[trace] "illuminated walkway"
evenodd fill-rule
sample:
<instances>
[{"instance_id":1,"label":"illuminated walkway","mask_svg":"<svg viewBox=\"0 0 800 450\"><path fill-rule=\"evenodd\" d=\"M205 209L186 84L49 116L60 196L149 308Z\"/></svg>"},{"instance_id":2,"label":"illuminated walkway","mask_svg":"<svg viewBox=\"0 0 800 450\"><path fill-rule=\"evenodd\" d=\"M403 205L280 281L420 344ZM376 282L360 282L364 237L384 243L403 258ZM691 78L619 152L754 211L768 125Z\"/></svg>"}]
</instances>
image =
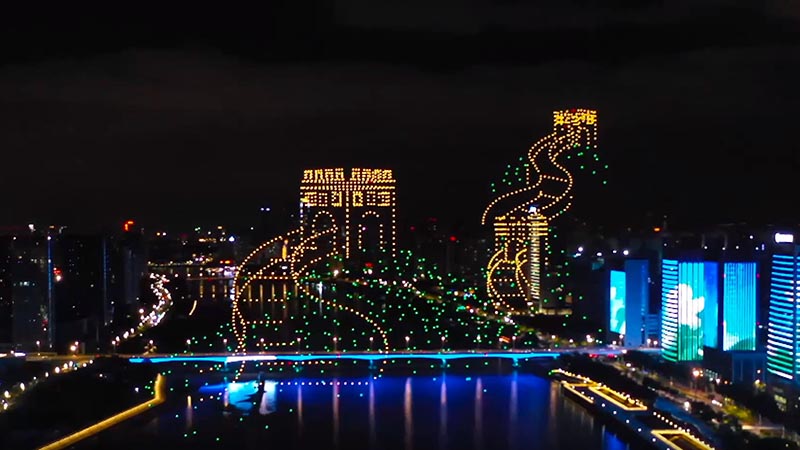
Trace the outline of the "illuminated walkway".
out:
<instances>
[{"instance_id":1,"label":"illuminated walkway","mask_svg":"<svg viewBox=\"0 0 800 450\"><path fill-rule=\"evenodd\" d=\"M552 371L562 376L561 387L572 394L574 398L579 399L598 412L609 415L645 441L665 450L715 450L712 445L674 421L670 417L649 408L639 400L633 398L625 393L619 392L586 377L559 369Z\"/></svg>"},{"instance_id":2,"label":"illuminated walkway","mask_svg":"<svg viewBox=\"0 0 800 450\"><path fill-rule=\"evenodd\" d=\"M525 351L513 352L491 351L484 352L476 351L472 352L414 352L368 353L358 352L294 354L282 353L265 353L241 355L235 354L207 354L203 355L132 357L128 360L132 363L144 363L197 362L230 363L253 361L289 361L294 362L351 360L360 361L380 361L402 359L418 359L444 361L464 359L482 359L491 358L512 360L515 364L522 360L543 359L557 359L562 353L557 351Z\"/></svg>"}]
</instances>

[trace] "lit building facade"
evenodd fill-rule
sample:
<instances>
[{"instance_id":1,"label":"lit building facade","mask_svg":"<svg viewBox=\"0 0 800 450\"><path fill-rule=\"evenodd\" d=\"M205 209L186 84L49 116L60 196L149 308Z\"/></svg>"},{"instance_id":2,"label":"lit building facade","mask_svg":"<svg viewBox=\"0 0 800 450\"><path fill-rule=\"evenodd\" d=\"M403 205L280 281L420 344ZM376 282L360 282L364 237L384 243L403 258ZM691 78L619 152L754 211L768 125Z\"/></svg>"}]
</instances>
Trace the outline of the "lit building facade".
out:
<instances>
[{"instance_id":1,"label":"lit building facade","mask_svg":"<svg viewBox=\"0 0 800 450\"><path fill-rule=\"evenodd\" d=\"M681 261L665 259L662 263L662 307L661 336L662 356L667 360L675 362L682 361L696 361L702 359L704 346L716 347L718 335L717 321L718 313L718 288L719 278L718 263L703 261Z\"/></svg>"},{"instance_id":2,"label":"lit building facade","mask_svg":"<svg viewBox=\"0 0 800 450\"><path fill-rule=\"evenodd\" d=\"M338 230L338 246L341 254L346 258L379 256L371 253L382 252L392 259L396 254L396 183L391 169L377 169L353 168L347 174L344 168L304 170L300 188L301 204L301 234L306 237L333 227Z\"/></svg>"},{"instance_id":3,"label":"lit building facade","mask_svg":"<svg viewBox=\"0 0 800 450\"><path fill-rule=\"evenodd\" d=\"M553 112L554 131L536 142L516 166L509 165L501 181L491 186L495 197L483 212L481 220L483 225L491 224L494 228L495 246L486 271L487 292L498 308L539 312L557 307L569 297L561 281L556 279L562 274L553 274L553 221L570 209L574 195L574 171L585 170L597 176L599 160L597 153L597 111L584 109L572 109Z\"/></svg>"},{"instance_id":4,"label":"lit building facade","mask_svg":"<svg viewBox=\"0 0 800 450\"><path fill-rule=\"evenodd\" d=\"M797 303L800 299L800 291L798 291L798 269L800 265L797 249L791 254L774 254L772 260L771 281L767 346L767 369L770 374L788 382L797 383L800 376L800 369L797 364L800 356L800 321L798 315Z\"/></svg>"},{"instance_id":5,"label":"lit building facade","mask_svg":"<svg viewBox=\"0 0 800 450\"><path fill-rule=\"evenodd\" d=\"M650 337L658 335L657 320L652 320L649 313L650 291L649 261L642 259L629 259L624 262L623 270L609 270L608 309L607 308L609 342L617 342L627 347L639 347L645 344Z\"/></svg>"},{"instance_id":6,"label":"lit building facade","mask_svg":"<svg viewBox=\"0 0 800 450\"><path fill-rule=\"evenodd\" d=\"M758 309L757 297L758 299L757 266L756 262L725 262L723 270L722 334L722 351L755 351L757 346L757 337L756 333Z\"/></svg>"}]
</instances>

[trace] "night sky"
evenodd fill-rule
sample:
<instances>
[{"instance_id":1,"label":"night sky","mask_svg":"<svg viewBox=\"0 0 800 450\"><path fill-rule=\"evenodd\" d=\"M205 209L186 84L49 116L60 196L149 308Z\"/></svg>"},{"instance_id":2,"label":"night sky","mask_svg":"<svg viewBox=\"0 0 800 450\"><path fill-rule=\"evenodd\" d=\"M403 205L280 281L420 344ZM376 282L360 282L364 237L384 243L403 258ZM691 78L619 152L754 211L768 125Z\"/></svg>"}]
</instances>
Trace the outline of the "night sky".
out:
<instances>
[{"instance_id":1,"label":"night sky","mask_svg":"<svg viewBox=\"0 0 800 450\"><path fill-rule=\"evenodd\" d=\"M47 7L42 4L4 11L0 24L0 147L2 155L0 226L42 221L83 227L133 218L151 228L217 224L246 225L262 206L296 202L302 168L339 166L387 167L397 172L401 216L408 221L429 216L476 225L489 195L489 184L534 141L551 130L551 110L584 106L598 109L601 157L611 166L606 189L593 182L576 201L576 214L599 226L641 225L646 214L668 214L677 225L692 226L734 221L755 224L800 222L793 195L797 190L800 57L799 13L777 7L792 2L768 1L748 9L734 7L744 1L508 0L301 1L269 2L269 8L226 4L204 7L188 3L166 9L155 2L129 2L126 10L105 5Z\"/></svg>"}]
</instances>

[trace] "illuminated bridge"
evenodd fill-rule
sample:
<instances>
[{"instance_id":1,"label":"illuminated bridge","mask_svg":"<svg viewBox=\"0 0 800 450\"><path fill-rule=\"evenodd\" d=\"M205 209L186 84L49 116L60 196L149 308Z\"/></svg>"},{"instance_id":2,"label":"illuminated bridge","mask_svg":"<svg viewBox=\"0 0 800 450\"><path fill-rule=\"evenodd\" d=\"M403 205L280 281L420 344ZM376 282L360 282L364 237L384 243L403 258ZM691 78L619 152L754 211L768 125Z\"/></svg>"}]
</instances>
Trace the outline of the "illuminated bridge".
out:
<instances>
[{"instance_id":1,"label":"illuminated bridge","mask_svg":"<svg viewBox=\"0 0 800 450\"><path fill-rule=\"evenodd\" d=\"M563 353L580 353L600 355L618 355L622 353L621 349L603 348L585 348L583 349L572 349L563 352L557 351L479 351L447 352L420 351L412 352L390 352L386 353L370 352L314 353L301 354L297 353L258 353L242 355L238 354L200 354L187 356L177 355L163 355L144 357L132 357L128 359L132 363L165 363L188 362L231 363L268 361L306 362L311 361L375 361L408 360L412 359L446 361L468 359L503 359L515 362L538 359L557 359Z\"/></svg>"},{"instance_id":2,"label":"illuminated bridge","mask_svg":"<svg viewBox=\"0 0 800 450\"><path fill-rule=\"evenodd\" d=\"M216 355L172 356L148 357L136 357L128 359L132 363L156 363L193 362L232 363L270 361L307 362L312 361L340 361L344 360L361 361L382 361L402 359L407 360L415 359L445 361L465 359L482 359L493 358L515 361L537 359L557 359L562 353L549 351L533 352L477 352L448 352L444 353L424 352L359 353L355 352L339 353L289 354L280 354Z\"/></svg>"}]
</instances>

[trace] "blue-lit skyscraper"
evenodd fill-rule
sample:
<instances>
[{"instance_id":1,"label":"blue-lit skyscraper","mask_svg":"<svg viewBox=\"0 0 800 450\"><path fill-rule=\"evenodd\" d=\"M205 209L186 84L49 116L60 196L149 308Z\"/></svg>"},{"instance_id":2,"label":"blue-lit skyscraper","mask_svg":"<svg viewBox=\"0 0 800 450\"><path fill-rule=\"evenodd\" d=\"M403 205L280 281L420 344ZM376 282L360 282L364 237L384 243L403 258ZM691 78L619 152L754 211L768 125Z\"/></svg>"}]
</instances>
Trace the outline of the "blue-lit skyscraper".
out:
<instances>
[{"instance_id":1,"label":"blue-lit skyscraper","mask_svg":"<svg viewBox=\"0 0 800 450\"><path fill-rule=\"evenodd\" d=\"M678 262L674 260L665 260L662 261L662 307L661 334L662 356L666 359L672 361L678 361L678 297L677 293L678 287Z\"/></svg>"},{"instance_id":2,"label":"blue-lit skyscraper","mask_svg":"<svg viewBox=\"0 0 800 450\"><path fill-rule=\"evenodd\" d=\"M609 270L609 282L607 315L608 321L609 341L613 342L618 341L626 347L640 347L651 334L657 332L652 326L648 327L650 283L649 268L649 261L641 259L626 259L624 263L624 270Z\"/></svg>"},{"instance_id":3,"label":"blue-lit skyscraper","mask_svg":"<svg viewBox=\"0 0 800 450\"><path fill-rule=\"evenodd\" d=\"M725 262L724 266L723 291L723 313L722 350L749 351L756 351L757 295L757 270L755 262Z\"/></svg>"},{"instance_id":4,"label":"blue-lit skyscraper","mask_svg":"<svg viewBox=\"0 0 800 450\"><path fill-rule=\"evenodd\" d=\"M718 314L718 285L719 275L717 262L680 262L673 260L662 260L662 327L661 340L664 358L671 361L692 361L702 359L702 346L716 347L718 336L717 320Z\"/></svg>"},{"instance_id":5,"label":"blue-lit skyscraper","mask_svg":"<svg viewBox=\"0 0 800 450\"><path fill-rule=\"evenodd\" d=\"M800 347L798 343L799 326L797 304L799 299L797 284L799 259L796 249L793 255L773 255L772 263L767 348L767 368L768 372L786 380L797 382L799 377L797 359L800 354Z\"/></svg>"},{"instance_id":6,"label":"blue-lit skyscraper","mask_svg":"<svg viewBox=\"0 0 800 450\"><path fill-rule=\"evenodd\" d=\"M609 332L625 335L626 333L626 273L623 271L611 270L609 275L610 277L609 300Z\"/></svg>"}]
</instances>

